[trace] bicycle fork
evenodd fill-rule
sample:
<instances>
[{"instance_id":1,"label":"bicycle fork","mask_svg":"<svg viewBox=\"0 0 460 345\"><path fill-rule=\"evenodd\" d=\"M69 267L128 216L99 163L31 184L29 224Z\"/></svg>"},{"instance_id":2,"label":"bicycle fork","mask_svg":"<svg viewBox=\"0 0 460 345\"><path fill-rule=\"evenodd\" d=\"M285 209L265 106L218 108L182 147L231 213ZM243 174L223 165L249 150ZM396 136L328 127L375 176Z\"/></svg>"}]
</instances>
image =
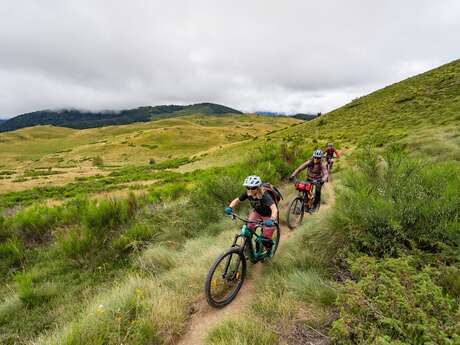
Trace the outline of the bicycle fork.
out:
<instances>
[{"instance_id":1,"label":"bicycle fork","mask_svg":"<svg viewBox=\"0 0 460 345\"><path fill-rule=\"evenodd\" d=\"M229 266L230 268L231 259L233 255L229 255L226 261L226 262L223 274L222 273L222 278L228 280L234 280L236 275L237 275L241 261L241 257L239 254L237 257L236 269L232 273L231 277L227 277ZM240 235L235 235L235 237L231 247L236 247L237 245L236 243ZM245 244L243 245L246 245L246 241Z\"/></svg>"}]
</instances>

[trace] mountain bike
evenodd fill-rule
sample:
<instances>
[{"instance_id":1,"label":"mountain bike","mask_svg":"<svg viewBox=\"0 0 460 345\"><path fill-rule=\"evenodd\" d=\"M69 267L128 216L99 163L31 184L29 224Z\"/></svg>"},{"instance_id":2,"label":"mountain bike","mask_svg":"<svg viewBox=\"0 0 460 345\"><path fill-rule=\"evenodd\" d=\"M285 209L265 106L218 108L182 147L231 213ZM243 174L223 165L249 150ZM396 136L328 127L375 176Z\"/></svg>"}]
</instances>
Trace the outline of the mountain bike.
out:
<instances>
[{"instance_id":1,"label":"mountain bike","mask_svg":"<svg viewBox=\"0 0 460 345\"><path fill-rule=\"evenodd\" d=\"M328 174L328 178L327 180L328 182L332 180L331 174L332 170L332 168L334 161L334 157L329 157L325 155L324 158L326 162L326 167Z\"/></svg>"},{"instance_id":2,"label":"mountain bike","mask_svg":"<svg viewBox=\"0 0 460 345\"><path fill-rule=\"evenodd\" d=\"M246 276L247 266L247 260L254 264L260 261L268 260L274 256L278 247L280 240L280 229L277 221L274 225L275 230L271 240L262 236L262 230L264 225L263 221L251 221L232 213L231 218L236 221L237 219L243 222L240 233L236 235L230 248L220 255L212 265L207 275L205 285L205 293L208 304L214 307L221 308L231 303L237 295L243 284ZM248 224L254 224L254 230L250 230Z\"/></svg>"},{"instance_id":3,"label":"mountain bike","mask_svg":"<svg viewBox=\"0 0 460 345\"><path fill-rule=\"evenodd\" d=\"M331 170L332 172L332 167L334 162L334 158L332 157L326 157L328 156L325 157L326 163L326 167L329 174L330 174Z\"/></svg>"},{"instance_id":4,"label":"mountain bike","mask_svg":"<svg viewBox=\"0 0 460 345\"><path fill-rule=\"evenodd\" d=\"M295 180L294 185L298 193L296 197L291 201L288 208L287 219L287 225L291 230L302 224L305 212L310 212L313 208L316 190L316 186L321 180L309 181L303 181ZM318 210L320 205L318 205Z\"/></svg>"}]
</instances>

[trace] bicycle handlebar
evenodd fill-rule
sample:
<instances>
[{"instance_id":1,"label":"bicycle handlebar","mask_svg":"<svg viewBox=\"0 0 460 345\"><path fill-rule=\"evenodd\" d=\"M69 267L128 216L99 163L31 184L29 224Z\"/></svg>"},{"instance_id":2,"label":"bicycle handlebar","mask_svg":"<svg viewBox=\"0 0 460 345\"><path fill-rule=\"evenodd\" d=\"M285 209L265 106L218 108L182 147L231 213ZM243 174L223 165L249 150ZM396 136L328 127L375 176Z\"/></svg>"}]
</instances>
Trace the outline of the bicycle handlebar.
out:
<instances>
[{"instance_id":1,"label":"bicycle handlebar","mask_svg":"<svg viewBox=\"0 0 460 345\"><path fill-rule=\"evenodd\" d=\"M229 216L231 216L233 220L238 219L242 221L247 224L256 224L262 226L264 226L264 221L250 221L249 219L245 218L242 217L235 213L233 213ZM273 222L275 225L278 224L277 222L273 220Z\"/></svg>"},{"instance_id":2,"label":"bicycle handlebar","mask_svg":"<svg viewBox=\"0 0 460 345\"><path fill-rule=\"evenodd\" d=\"M315 184L321 183L322 181L322 179L312 180L313 181L305 180L307 181L300 180L296 178L294 178L293 181L294 184L301 182L305 182Z\"/></svg>"}]
</instances>

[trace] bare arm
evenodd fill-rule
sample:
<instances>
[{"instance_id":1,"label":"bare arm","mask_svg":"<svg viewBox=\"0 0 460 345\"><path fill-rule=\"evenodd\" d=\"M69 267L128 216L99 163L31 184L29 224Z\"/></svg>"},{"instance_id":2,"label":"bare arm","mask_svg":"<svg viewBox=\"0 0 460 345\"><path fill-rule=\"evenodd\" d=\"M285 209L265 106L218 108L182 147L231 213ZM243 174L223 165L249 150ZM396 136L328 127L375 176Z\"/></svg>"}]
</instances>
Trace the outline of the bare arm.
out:
<instances>
[{"instance_id":1,"label":"bare arm","mask_svg":"<svg viewBox=\"0 0 460 345\"><path fill-rule=\"evenodd\" d=\"M229 207L233 208L239 205L240 201L239 198L236 198L230 203Z\"/></svg>"},{"instance_id":2,"label":"bare arm","mask_svg":"<svg viewBox=\"0 0 460 345\"><path fill-rule=\"evenodd\" d=\"M271 219L275 221L278 219L278 209L275 203L273 203L270 207L272 212L271 215Z\"/></svg>"},{"instance_id":3,"label":"bare arm","mask_svg":"<svg viewBox=\"0 0 460 345\"><path fill-rule=\"evenodd\" d=\"M328 173L327 169L323 163L322 166L322 175L323 173L322 181L325 182L328 180Z\"/></svg>"},{"instance_id":4,"label":"bare arm","mask_svg":"<svg viewBox=\"0 0 460 345\"><path fill-rule=\"evenodd\" d=\"M308 160L306 161L295 170L291 175L292 178L295 178L301 171L305 169L310 162L312 160Z\"/></svg>"}]
</instances>

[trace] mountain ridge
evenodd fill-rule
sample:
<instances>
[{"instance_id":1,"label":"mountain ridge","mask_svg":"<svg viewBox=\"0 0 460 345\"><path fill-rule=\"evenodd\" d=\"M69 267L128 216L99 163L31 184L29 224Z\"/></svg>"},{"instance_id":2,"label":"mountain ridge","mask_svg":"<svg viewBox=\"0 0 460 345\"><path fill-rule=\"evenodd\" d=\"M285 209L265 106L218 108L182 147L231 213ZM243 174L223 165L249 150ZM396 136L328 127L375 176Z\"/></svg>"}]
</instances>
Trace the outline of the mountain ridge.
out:
<instances>
[{"instance_id":1,"label":"mountain ridge","mask_svg":"<svg viewBox=\"0 0 460 345\"><path fill-rule=\"evenodd\" d=\"M0 122L0 132L6 132L38 125L51 125L76 129L82 129L102 127L112 125L121 125L139 122L146 122L162 118L182 116L194 114L212 115L235 114L242 114L241 111L221 105L212 103L199 103L190 105L173 105L143 106L131 109L127 109L119 111L107 111L93 112L74 109L52 110L44 110L26 113L14 117Z\"/></svg>"}]
</instances>

